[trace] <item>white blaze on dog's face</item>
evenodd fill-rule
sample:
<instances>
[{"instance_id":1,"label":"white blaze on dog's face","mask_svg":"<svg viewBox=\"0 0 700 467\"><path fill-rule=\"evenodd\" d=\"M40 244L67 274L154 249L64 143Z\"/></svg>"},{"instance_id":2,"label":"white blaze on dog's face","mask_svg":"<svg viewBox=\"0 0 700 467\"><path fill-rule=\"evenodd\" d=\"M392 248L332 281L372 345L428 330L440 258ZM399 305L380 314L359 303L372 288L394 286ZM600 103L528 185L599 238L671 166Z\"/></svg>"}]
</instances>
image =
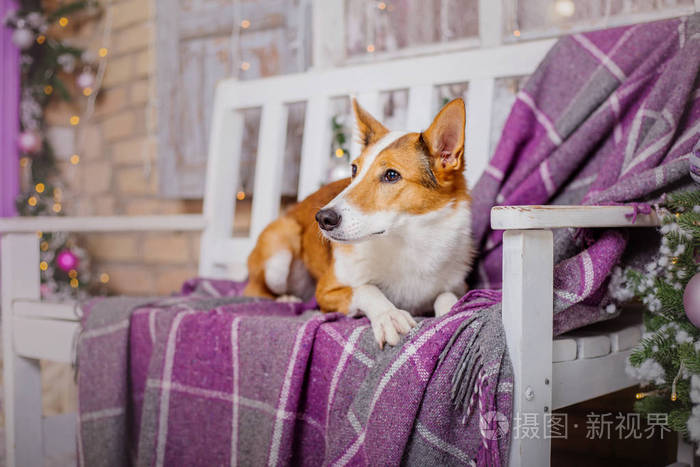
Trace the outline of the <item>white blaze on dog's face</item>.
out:
<instances>
[{"instance_id":1,"label":"white blaze on dog's face","mask_svg":"<svg viewBox=\"0 0 700 467\"><path fill-rule=\"evenodd\" d=\"M316 214L316 218L324 236L336 242L357 242L383 235L387 235L415 216L434 211L460 198L468 199L463 173L465 111L462 99L455 99L442 109L428 129L421 133L390 132L353 100L353 105L358 131L363 147L362 154L352 162L352 181L348 187Z\"/></svg>"}]
</instances>

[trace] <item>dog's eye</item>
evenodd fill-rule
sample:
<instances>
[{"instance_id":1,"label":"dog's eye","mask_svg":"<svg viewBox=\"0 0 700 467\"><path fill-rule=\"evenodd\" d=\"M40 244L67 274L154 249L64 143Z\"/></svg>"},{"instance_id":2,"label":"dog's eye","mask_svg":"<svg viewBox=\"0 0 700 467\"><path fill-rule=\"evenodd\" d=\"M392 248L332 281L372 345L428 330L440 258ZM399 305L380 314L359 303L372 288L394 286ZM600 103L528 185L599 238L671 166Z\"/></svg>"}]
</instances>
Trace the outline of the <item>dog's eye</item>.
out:
<instances>
[{"instance_id":1,"label":"dog's eye","mask_svg":"<svg viewBox=\"0 0 700 467\"><path fill-rule=\"evenodd\" d=\"M356 164L352 164L351 168L352 170L352 178L354 178L356 176L357 172L357 166Z\"/></svg>"},{"instance_id":2,"label":"dog's eye","mask_svg":"<svg viewBox=\"0 0 700 467\"><path fill-rule=\"evenodd\" d=\"M398 181L401 177L401 175L396 171L392 169L388 169L384 174L383 177L383 181L388 182L394 182Z\"/></svg>"}]
</instances>

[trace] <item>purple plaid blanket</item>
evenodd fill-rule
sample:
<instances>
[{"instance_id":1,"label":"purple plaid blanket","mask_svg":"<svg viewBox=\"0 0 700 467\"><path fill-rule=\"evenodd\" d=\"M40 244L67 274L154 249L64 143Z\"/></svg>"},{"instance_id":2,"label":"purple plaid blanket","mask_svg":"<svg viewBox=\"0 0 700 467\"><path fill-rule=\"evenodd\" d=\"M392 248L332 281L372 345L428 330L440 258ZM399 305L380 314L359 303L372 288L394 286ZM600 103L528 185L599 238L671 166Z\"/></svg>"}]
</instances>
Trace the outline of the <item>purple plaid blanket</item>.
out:
<instances>
[{"instance_id":1,"label":"purple plaid blanket","mask_svg":"<svg viewBox=\"0 0 700 467\"><path fill-rule=\"evenodd\" d=\"M204 280L187 283L185 289L207 290L220 296L198 294L157 300L115 298L99 301L87 308L85 332L81 335L79 385L80 397L79 460L83 466L146 465L321 465L474 464L499 465L507 454L507 444L491 426L493 419L462 414L453 408L451 390L464 390L480 413L502 413L510 417L512 384L499 317L487 311L501 299L498 292L474 291L458 303L450 314L440 319L423 319L401 346L379 351L367 320L311 311L314 304L289 304L222 296L240 292L239 284ZM453 384L463 380L470 384Z\"/></svg>"},{"instance_id":2,"label":"purple plaid blanket","mask_svg":"<svg viewBox=\"0 0 700 467\"><path fill-rule=\"evenodd\" d=\"M698 91L700 63L700 13L689 17L599 31L562 38L553 48L517 96L493 157L473 191L473 230L481 255L470 282L473 286L488 289L501 287L502 231L489 230L490 209L495 205L585 204L612 204L654 200L663 193L689 183L689 157L700 136L700 96ZM619 312L607 294L609 274L622 258L627 242L626 233L612 230L580 233L567 229L555 230L555 269L554 326L555 334L616 316ZM648 239L634 243L649 245Z\"/></svg>"},{"instance_id":3,"label":"purple plaid blanket","mask_svg":"<svg viewBox=\"0 0 700 467\"><path fill-rule=\"evenodd\" d=\"M295 305L239 298L240 284L199 280L184 285L183 296L157 299L105 299L88 306L79 346L79 465L243 465L278 464L389 465L504 464L510 439L500 431L498 412L510 418L512 410L512 375L500 320L500 292L476 289L465 295L445 318L425 319L396 347L378 351L365 320L315 312L313 302ZM487 289L500 289L502 233L489 231L489 209L496 204L596 204L648 201L688 181L688 155L700 136L698 73L700 61L700 15L684 18L576 35L560 40L519 94L493 158L473 192L473 231L482 253L471 283ZM562 230L555 232L555 333L614 316L617 312L607 295L608 274L623 255L627 234L610 230L583 234Z\"/></svg>"}]
</instances>

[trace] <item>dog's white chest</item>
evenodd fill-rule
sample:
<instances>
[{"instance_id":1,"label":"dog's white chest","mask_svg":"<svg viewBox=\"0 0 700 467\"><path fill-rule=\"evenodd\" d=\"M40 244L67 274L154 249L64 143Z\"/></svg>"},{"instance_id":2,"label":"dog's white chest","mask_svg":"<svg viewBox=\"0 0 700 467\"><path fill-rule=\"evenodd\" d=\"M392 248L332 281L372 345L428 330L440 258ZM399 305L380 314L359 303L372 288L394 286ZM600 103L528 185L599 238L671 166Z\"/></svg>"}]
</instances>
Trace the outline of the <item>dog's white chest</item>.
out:
<instances>
[{"instance_id":1,"label":"dog's white chest","mask_svg":"<svg viewBox=\"0 0 700 467\"><path fill-rule=\"evenodd\" d=\"M436 297L443 292L452 292L459 296L465 292L464 282L472 261L472 252L469 209L465 206L456 209L450 206L437 211L421 215L406 216L399 218L391 234L354 245L350 253L337 252L335 260L335 273L339 282L355 287L367 284L376 285L395 306L413 313L430 312Z\"/></svg>"}]
</instances>

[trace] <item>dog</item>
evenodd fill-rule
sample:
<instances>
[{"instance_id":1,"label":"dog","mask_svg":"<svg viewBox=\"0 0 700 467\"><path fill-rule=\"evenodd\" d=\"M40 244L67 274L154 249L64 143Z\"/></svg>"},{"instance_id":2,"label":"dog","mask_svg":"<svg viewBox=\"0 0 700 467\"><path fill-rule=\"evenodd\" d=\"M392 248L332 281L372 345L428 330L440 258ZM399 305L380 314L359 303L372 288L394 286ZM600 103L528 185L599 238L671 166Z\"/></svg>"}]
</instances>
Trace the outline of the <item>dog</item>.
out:
<instances>
[{"instance_id":1,"label":"dog","mask_svg":"<svg viewBox=\"0 0 700 467\"><path fill-rule=\"evenodd\" d=\"M350 316L362 314L369 318L375 339L382 349L385 342L394 345L417 324L413 317L434 311L436 317L446 314L467 289L465 281L473 260L471 233L470 196L464 175L465 107L462 99L456 99L445 105L428 128L421 133L389 131L353 99L352 104L362 151L352 163L352 178L330 183L294 206L264 229L248 259L249 280L243 295L269 297L292 296L310 298L313 292L323 312L340 312Z\"/></svg>"}]
</instances>

